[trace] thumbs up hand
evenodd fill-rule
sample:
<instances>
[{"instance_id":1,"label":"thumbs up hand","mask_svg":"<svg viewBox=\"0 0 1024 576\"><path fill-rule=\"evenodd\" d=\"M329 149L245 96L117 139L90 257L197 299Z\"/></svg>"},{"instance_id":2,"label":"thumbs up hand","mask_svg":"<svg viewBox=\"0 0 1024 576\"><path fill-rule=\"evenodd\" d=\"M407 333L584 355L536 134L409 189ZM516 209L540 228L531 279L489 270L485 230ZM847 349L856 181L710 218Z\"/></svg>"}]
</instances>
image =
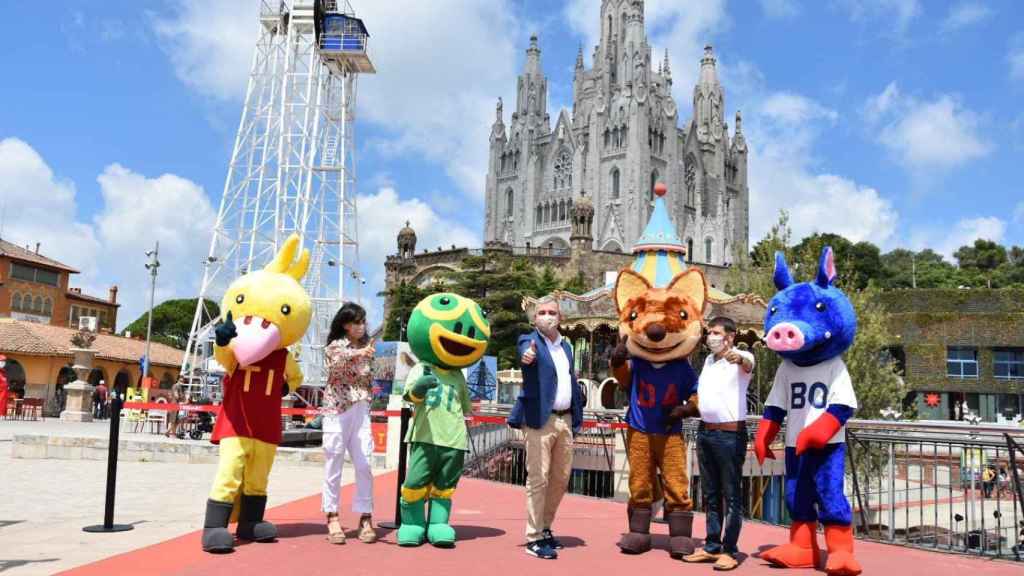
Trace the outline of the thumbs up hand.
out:
<instances>
[{"instance_id":1,"label":"thumbs up hand","mask_svg":"<svg viewBox=\"0 0 1024 576\"><path fill-rule=\"evenodd\" d=\"M627 346L628 336L622 335L619 340L611 355L610 361L613 368L621 367L629 358L629 352Z\"/></svg>"},{"instance_id":2,"label":"thumbs up hand","mask_svg":"<svg viewBox=\"0 0 1024 576\"><path fill-rule=\"evenodd\" d=\"M531 339L529 348L523 353L520 360L523 365L531 365L535 361L537 352L536 345L535 341Z\"/></svg>"}]
</instances>

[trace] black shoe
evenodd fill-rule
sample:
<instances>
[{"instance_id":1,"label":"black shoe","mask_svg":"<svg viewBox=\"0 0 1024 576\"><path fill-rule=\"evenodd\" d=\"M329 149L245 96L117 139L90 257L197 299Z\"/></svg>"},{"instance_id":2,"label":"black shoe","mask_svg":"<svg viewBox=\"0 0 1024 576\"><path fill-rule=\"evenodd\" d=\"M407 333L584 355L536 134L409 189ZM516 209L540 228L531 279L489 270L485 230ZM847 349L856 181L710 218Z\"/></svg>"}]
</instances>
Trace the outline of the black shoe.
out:
<instances>
[{"instance_id":1,"label":"black shoe","mask_svg":"<svg viewBox=\"0 0 1024 576\"><path fill-rule=\"evenodd\" d=\"M214 553L222 553L231 552L234 547L234 538L227 529L233 506L232 502L220 502L208 499L202 537L202 547L204 551Z\"/></svg>"},{"instance_id":2,"label":"black shoe","mask_svg":"<svg viewBox=\"0 0 1024 576\"><path fill-rule=\"evenodd\" d=\"M561 541L556 538L555 537L550 529L544 529L542 532L543 540L551 549L557 550L564 549L564 546Z\"/></svg>"},{"instance_id":3,"label":"black shoe","mask_svg":"<svg viewBox=\"0 0 1024 576\"><path fill-rule=\"evenodd\" d=\"M526 553L542 559L557 559L557 552L549 546L545 540L540 540L531 542L526 545Z\"/></svg>"},{"instance_id":4,"label":"black shoe","mask_svg":"<svg viewBox=\"0 0 1024 576\"><path fill-rule=\"evenodd\" d=\"M241 507L237 531L238 539L264 543L275 541L277 534L276 526L263 520L267 500L267 496L251 496L242 494L241 499Z\"/></svg>"}]
</instances>

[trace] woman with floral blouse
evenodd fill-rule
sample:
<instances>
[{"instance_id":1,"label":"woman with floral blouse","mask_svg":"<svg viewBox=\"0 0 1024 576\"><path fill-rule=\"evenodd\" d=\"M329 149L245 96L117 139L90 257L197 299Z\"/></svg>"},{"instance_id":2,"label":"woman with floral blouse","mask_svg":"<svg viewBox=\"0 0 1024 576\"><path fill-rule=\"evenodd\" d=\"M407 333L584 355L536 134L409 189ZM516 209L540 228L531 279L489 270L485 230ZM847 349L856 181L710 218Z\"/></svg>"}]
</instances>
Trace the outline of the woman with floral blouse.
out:
<instances>
[{"instance_id":1,"label":"woman with floral blouse","mask_svg":"<svg viewBox=\"0 0 1024 576\"><path fill-rule=\"evenodd\" d=\"M357 304L349 302L344 304L333 319L325 350L328 380L324 395L323 442L325 453L325 476L322 494L322 509L327 514L328 541L334 544L344 544L346 537L338 517L339 497L343 463L347 451L355 469L356 494L352 502L352 510L360 515L358 538L361 542L374 543L377 538L372 523L373 478L369 461L374 447L369 414L372 396L371 369L375 347L366 334L365 310Z\"/></svg>"}]
</instances>

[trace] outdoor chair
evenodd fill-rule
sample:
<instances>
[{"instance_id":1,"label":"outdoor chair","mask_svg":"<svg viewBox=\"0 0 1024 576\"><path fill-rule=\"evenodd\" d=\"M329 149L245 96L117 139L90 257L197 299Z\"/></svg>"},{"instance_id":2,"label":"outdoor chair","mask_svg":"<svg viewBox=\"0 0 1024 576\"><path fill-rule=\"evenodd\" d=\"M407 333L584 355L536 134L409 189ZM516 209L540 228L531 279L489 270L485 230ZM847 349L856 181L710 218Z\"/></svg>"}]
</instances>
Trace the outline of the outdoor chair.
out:
<instances>
[{"instance_id":1,"label":"outdoor chair","mask_svg":"<svg viewBox=\"0 0 1024 576\"><path fill-rule=\"evenodd\" d=\"M26 398L23 400L22 411L22 419L29 420L37 420L42 418L44 402L43 398Z\"/></svg>"},{"instance_id":2,"label":"outdoor chair","mask_svg":"<svg viewBox=\"0 0 1024 576\"><path fill-rule=\"evenodd\" d=\"M161 433L163 428L167 426L167 410L162 410L152 409L147 411L145 421L149 426L150 433ZM156 402L159 404L166 404L166 399L160 397Z\"/></svg>"}]
</instances>

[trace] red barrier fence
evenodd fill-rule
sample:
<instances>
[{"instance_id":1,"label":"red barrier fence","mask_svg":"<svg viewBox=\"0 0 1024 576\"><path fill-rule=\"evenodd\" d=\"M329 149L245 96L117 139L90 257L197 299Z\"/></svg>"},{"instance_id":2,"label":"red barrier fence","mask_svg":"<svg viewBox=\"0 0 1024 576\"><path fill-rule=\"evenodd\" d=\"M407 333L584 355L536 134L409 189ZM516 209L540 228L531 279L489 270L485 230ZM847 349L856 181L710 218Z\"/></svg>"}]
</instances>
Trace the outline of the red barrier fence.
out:
<instances>
[{"instance_id":1,"label":"red barrier fence","mask_svg":"<svg viewBox=\"0 0 1024 576\"><path fill-rule=\"evenodd\" d=\"M219 413L220 405L183 404L171 403L143 402L124 402L123 409L175 411ZM506 424L506 416L497 415L474 414L464 418L469 424ZM319 408L287 408L281 407L281 415L317 416L331 413L331 411ZM622 422L609 422L593 420L584 420L583 429L602 429L617 430L626 429L626 424ZM401 412L397 410L374 410L369 414L374 417L401 417Z\"/></svg>"}]
</instances>

